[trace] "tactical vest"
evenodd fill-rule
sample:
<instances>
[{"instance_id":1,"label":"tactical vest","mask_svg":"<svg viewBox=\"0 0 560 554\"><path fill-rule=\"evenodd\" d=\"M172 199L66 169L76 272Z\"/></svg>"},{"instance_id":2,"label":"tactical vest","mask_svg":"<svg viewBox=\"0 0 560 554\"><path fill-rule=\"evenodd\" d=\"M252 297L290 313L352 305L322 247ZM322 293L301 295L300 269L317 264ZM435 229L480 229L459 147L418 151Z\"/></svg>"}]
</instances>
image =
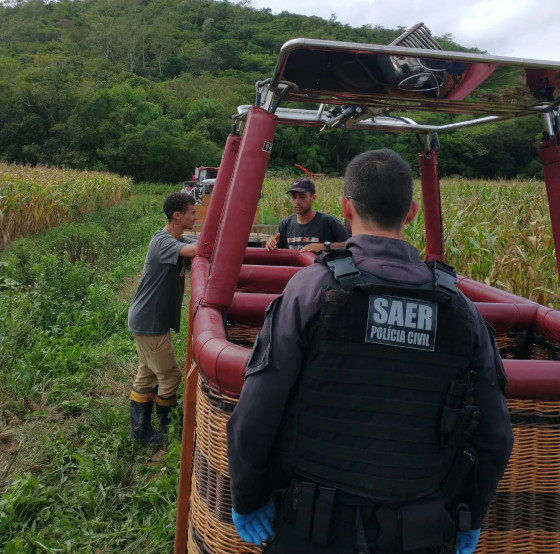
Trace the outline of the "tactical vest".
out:
<instances>
[{"instance_id":1,"label":"tactical vest","mask_svg":"<svg viewBox=\"0 0 560 554\"><path fill-rule=\"evenodd\" d=\"M452 464L456 449L448 440L461 419L454 417L465 409L465 391L469 390L470 367L474 344L470 313L465 300L457 291L454 271L447 266L434 268L434 278L431 282L415 285L386 281L358 271L349 258L355 274L344 287L324 289L317 333L312 338L308 356L288 403L278 441L277 459L285 472L384 504L394 504L413 501L439 489ZM344 264L331 268L336 278L348 270Z\"/></svg>"}]
</instances>

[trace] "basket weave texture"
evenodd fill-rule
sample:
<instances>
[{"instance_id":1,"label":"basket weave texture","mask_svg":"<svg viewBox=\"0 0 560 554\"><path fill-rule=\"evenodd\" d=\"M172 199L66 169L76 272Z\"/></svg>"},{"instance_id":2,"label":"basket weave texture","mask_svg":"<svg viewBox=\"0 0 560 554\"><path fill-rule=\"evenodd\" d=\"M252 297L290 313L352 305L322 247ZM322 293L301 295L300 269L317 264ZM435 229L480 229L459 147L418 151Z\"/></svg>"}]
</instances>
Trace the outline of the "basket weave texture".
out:
<instances>
[{"instance_id":1,"label":"basket weave texture","mask_svg":"<svg viewBox=\"0 0 560 554\"><path fill-rule=\"evenodd\" d=\"M232 505L227 461L226 440L226 426L235 399L213 395L200 380L201 385L197 399L196 432L196 443L194 455L194 470L192 478L190 519L188 543L189 553L214 554L261 554L261 548L243 541L237 534L231 520L231 509Z\"/></svg>"},{"instance_id":2,"label":"basket weave texture","mask_svg":"<svg viewBox=\"0 0 560 554\"><path fill-rule=\"evenodd\" d=\"M560 553L560 401L540 402L527 400L507 399L514 430L515 443L509 463L485 520L477 553L495 554L506 553L525 554Z\"/></svg>"},{"instance_id":3,"label":"basket weave texture","mask_svg":"<svg viewBox=\"0 0 560 554\"><path fill-rule=\"evenodd\" d=\"M228 340L236 344L244 346L252 347L260 330L260 327L248 326L243 326L237 325L235 326L227 326L226 329Z\"/></svg>"},{"instance_id":4,"label":"basket weave texture","mask_svg":"<svg viewBox=\"0 0 560 554\"><path fill-rule=\"evenodd\" d=\"M496 342L502 358L507 359L523 359L546 360L560 360L560 346L556 341L551 341L540 335L532 332L524 331L520 331L496 336Z\"/></svg>"},{"instance_id":5,"label":"basket weave texture","mask_svg":"<svg viewBox=\"0 0 560 554\"><path fill-rule=\"evenodd\" d=\"M547 554L560 553L560 401L540 401L507 399L514 430L515 442L509 463L487 515L476 554ZM214 395L200 380L201 390L197 399L196 434L188 543L188 554L258 554L262 549L241 541L231 522L231 500L226 449L226 424L236 399ZM539 359L556 359L559 348L543 340L531 341L529 348L530 356ZM519 351L520 337L497 337L502 357L515 357L515 351ZM239 343L252 343L259 329L252 328L228 328L229 337Z\"/></svg>"}]
</instances>

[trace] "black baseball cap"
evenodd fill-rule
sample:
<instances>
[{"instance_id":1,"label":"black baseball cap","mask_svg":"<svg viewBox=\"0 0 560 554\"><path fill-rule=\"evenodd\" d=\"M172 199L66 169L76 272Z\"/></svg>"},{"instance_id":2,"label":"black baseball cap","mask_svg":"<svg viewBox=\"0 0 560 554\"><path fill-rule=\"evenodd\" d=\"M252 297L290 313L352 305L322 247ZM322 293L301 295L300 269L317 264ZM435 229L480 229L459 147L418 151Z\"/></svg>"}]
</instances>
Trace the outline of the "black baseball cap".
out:
<instances>
[{"instance_id":1,"label":"black baseball cap","mask_svg":"<svg viewBox=\"0 0 560 554\"><path fill-rule=\"evenodd\" d=\"M315 194L315 185L311 180L307 179L300 179L293 182L290 188L286 193L287 194L294 192Z\"/></svg>"}]
</instances>

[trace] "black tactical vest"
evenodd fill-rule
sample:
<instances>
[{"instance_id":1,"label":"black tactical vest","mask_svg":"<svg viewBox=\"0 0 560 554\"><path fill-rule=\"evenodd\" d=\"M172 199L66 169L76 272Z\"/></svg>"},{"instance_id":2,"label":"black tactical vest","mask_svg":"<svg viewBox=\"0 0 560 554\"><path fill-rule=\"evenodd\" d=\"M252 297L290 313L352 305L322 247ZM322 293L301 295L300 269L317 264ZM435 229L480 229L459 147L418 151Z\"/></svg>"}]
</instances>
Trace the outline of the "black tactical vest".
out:
<instances>
[{"instance_id":1,"label":"black tactical vest","mask_svg":"<svg viewBox=\"0 0 560 554\"><path fill-rule=\"evenodd\" d=\"M277 458L283 471L385 504L399 504L420 498L439 489L452 464L456 448L444 444L442 432L442 414L452 382L466 383L474 345L470 314L465 299L452 287L436 287L436 281L416 286L384 281L374 276L358 272L360 284L350 287L324 290L317 334L312 339L308 357L288 404L277 444Z\"/></svg>"}]
</instances>

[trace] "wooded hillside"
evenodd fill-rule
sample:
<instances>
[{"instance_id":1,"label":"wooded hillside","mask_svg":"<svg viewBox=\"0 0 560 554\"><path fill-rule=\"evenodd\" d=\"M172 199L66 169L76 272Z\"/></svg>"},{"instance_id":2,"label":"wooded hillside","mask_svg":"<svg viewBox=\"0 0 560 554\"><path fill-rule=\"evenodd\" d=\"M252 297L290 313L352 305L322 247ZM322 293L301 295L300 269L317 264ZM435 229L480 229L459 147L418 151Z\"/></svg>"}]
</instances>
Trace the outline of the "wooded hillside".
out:
<instances>
[{"instance_id":1,"label":"wooded hillside","mask_svg":"<svg viewBox=\"0 0 560 554\"><path fill-rule=\"evenodd\" d=\"M224 141L231 128L231 118L239 104L252 104L255 96L254 83L272 74L280 46L289 39L301 37L387 44L404 30L375 26L375 21L356 29L332 20L252 9L248 0L236 4L225 1L199 0L59 0L19 0L0 3L0 161L54 165L94 170L108 170L140 180L178 182L189 178L195 165L218 165ZM542 123L537 117L458 132L441 137L440 174L472 177L541 176L536 151ZM394 147L414 164L418 148L415 136L333 131L319 134L313 129L282 127L277 134L270 169L293 169L296 162L317 173L340 174L351 157L365 149L381 146ZM436 39L445 49L464 50L447 35ZM435 114L422 122L449 121L449 116Z\"/></svg>"}]
</instances>

